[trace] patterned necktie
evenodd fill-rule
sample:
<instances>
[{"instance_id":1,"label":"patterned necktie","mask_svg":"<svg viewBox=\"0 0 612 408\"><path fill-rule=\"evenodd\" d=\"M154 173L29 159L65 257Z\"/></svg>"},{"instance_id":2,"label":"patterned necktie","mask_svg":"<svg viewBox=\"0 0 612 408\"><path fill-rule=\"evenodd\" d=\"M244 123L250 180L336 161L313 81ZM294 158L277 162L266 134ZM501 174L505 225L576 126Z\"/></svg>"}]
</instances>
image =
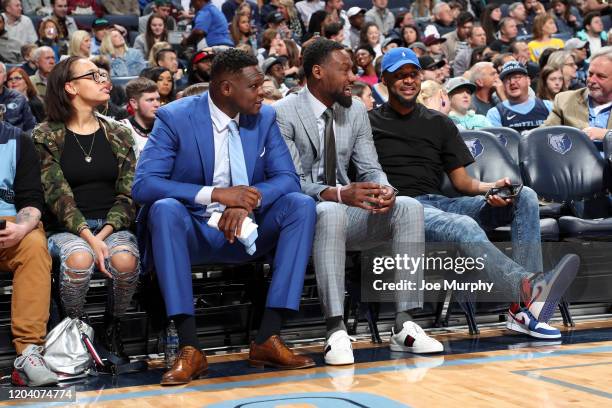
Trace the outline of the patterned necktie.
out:
<instances>
[{"instance_id":1,"label":"patterned necktie","mask_svg":"<svg viewBox=\"0 0 612 408\"><path fill-rule=\"evenodd\" d=\"M325 183L330 186L336 186L336 151L335 138L333 128L333 110L329 108L324 112L323 117L325 122L324 135L324 167Z\"/></svg>"},{"instance_id":2,"label":"patterned necktie","mask_svg":"<svg viewBox=\"0 0 612 408\"><path fill-rule=\"evenodd\" d=\"M238 127L235 121L231 120L228 125L229 131L229 141L228 145L232 186L244 185L248 186L249 182L246 167L242 145ZM255 240L257 237L257 229L252 234L252 244L246 248L247 253L251 255L255 253L256 249Z\"/></svg>"}]
</instances>

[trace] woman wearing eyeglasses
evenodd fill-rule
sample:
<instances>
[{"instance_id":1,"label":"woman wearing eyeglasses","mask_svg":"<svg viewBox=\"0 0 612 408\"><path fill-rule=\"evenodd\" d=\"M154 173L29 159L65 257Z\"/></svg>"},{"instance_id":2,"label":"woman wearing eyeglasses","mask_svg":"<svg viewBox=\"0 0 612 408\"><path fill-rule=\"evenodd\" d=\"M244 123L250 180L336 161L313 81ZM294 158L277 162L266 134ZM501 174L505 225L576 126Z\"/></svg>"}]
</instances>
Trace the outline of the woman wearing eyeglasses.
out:
<instances>
[{"instance_id":1,"label":"woman wearing eyeglasses","mask_svg":"<svg viewBox=\"0 0 612 408\"><path fill-rule=\"evenodd\" d=\"M49 120L34 128L33 138L41 158L42 180L48 212L55 220L48 220L50 253L59 263L59 287L63 309L68 316L74 318L83 316L86 293L94 270L101 272L109 281L109 295L105 317L105 328L100 339L111 352L126 360L120 333L120 321L129 305L137 284L139 272L139 256L136 239L129 229L135 218L135 205L131 197L131 189L136 160L130 131L122 125L96 113L96 107L108 101L110 90L106 83L108 79L106 73L101 73L96 65L86 59L74 56L61 61L49 74L45 100Z\"/></svg>"},{"instance_id":2,"label":"woman wearing eyeglasses","mask_svg":"<svg viewBox=\"0 0 612 408\"><path fill-rule=\"evenodd\" d=\"M30 109L36 120L36 124L42 122L46 116L43 101L38 95L36 88L23 68L19 67L14 67L7 72L7 85L9 89L12 89L22 94L27 98Z\"/></svg>"}]
</instances>

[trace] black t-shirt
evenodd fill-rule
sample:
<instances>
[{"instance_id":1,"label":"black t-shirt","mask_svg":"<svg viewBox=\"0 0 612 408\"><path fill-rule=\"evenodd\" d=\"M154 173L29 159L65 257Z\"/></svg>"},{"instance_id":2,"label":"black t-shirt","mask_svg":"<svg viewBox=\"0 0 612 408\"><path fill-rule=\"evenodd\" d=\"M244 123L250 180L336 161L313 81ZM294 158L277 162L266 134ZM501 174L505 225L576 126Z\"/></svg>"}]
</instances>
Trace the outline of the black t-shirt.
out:
<instances>
[{"instance_id":1,"label":"black t-shirt","mask_svg":"<svg viewBox=\"0 0 612 408\"><path fill-rule=\"evenodd\" d=\"M78 208L87 219L105 219L108 212L115 202L116 192L115 186L118 176L118 162L112 150L110 143L105 136L104 130L101 126L94 134L86 135L76 135L82 148L78 145L74 133L67 131L65 139L64 149L61 156L60 163L64 176L71 188ZM82 149L88 154L93 141L94 145L91 152L91 162L87 162Z\"/></svg>"},{"instance_id":2,"label":"black t-shirt","mask_svg":"<svg viewBox=\"0 0 612 408\"><path fill-rule=\"evenodd\" d=\"M447 116L418 104L409 115L400 115L386 103L378 108L369 112L369 116L379 160L391 184L399 190L400 195L415 197L426 194L441 194L440 188L444 172L449 172L459 167L469 165L474 161L472 155L460 136L455 125Z\"/></svg>"}]
</instances>

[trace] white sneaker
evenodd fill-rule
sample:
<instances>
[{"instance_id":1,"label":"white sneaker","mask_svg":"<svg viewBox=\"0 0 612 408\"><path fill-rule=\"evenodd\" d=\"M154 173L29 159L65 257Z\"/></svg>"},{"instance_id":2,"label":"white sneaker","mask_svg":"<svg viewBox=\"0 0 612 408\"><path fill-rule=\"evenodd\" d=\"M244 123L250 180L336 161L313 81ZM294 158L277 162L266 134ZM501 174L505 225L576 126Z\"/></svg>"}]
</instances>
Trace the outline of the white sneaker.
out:
<instances>
[{"instance_id":1,"label":"white sneaker","mask_svg":"<svg viewBox=\"0 0 612 408\"><path fill-rule=\"evenodd\" d=\"M14 385L23 386L34 386L53 385L58 383L58 376L48 368L42 355L43 347L32 344L29 344L21 355L16 358L14 364L14 368L11 379Z\"/></svg>"},{"instance_id":2,"label":"white sneaker","mask_svg":"<svg viewBox=\"0 0 612 408\"><path fill-rule=\"evenodd\" d=\"M409 352L419 354L443 352L443 345L437 340L427 335L419 325L411 321L404 322L402 330L397 335L392 327L392 335L390 341L390 349L393 351Z\"/></svg>"},{"instance_id":3,"label":"white sneaker","mask_svg":"<svg viewBox=\"0 0 612 408\"><path fill-rule=\"evenodd\" d=\"M326 364L333 365L346 365L354 363L354 357L351 342L356 340L350 337L345 330L340 330L335 332L326 340L324 348L324 359Z\"/></svg>"}]
</instances>

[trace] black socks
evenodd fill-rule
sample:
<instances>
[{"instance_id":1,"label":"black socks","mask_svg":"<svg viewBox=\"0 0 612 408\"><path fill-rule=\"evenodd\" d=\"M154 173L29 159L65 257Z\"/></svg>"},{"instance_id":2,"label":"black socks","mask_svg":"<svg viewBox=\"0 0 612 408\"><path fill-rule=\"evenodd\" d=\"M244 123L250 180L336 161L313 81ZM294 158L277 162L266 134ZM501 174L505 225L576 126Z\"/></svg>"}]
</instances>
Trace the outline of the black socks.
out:
<instances>
[{"instance_id":1,"label":"black socks","mask_svg":"<svg viewBox=\"0 0 612 408\"><path fill-rule=\"evenodd\" d=\"M172 321L173 319L177 330L179 339L179 348L182 348L186 346L192 346L199 350L200 348L197 336L196 324L195 320L195 316L191 315L186 315L182 314L180 315L176 315L171 317Z\"/></svg>"}]
</instances>

